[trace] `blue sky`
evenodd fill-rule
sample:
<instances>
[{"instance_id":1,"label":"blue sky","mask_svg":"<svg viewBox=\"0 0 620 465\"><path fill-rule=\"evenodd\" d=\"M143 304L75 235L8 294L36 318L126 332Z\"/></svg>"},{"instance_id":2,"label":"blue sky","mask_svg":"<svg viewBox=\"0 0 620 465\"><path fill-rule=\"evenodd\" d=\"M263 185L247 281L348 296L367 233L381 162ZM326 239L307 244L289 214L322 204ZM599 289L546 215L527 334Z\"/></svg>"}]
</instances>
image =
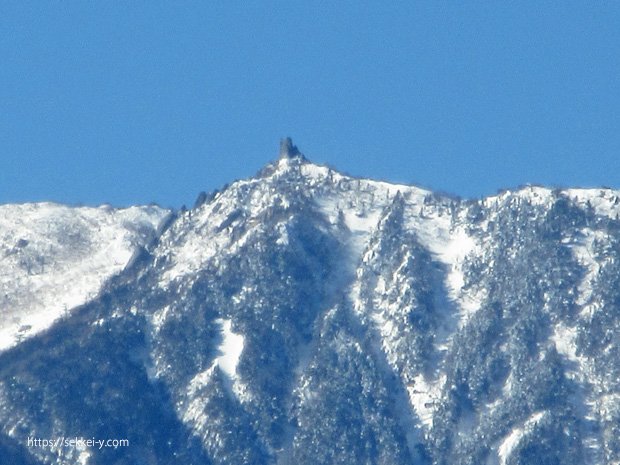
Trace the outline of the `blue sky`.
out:
<instances>
[{"instance_id":1,"label":"blue sky","mask_svg":"<svg viewBox=\"0 0 620 465\"><path fill-rule=\"evenodd\" d=\"M200 190L211 190L233 180L250 176L277 154L279 137L290 135L310 160L329 164L350 174L416 184L468 197L478 197L527 182L555 185L620 187L620 3L588 2L321 2L317 1L207 2L18 2L0 2L0 203L51 200L69 203L126 205L153 201L166 206L191 205Z\"/></svg>"}]
</instances>

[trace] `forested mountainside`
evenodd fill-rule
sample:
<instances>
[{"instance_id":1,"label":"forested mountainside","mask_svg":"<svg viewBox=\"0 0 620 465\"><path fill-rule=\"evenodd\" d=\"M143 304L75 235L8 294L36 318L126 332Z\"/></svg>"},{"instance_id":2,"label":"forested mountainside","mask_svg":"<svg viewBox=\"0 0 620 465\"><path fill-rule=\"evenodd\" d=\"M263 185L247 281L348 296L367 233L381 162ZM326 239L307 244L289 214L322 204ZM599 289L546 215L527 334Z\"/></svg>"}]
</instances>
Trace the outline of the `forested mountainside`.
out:
<instances>
[{"instance_id":1,"label":"forested mountainside","mask_svg":"<svg viewBox=\"0 0 620 465\"><path fill-rule=\"evenodd\" d=\"M620 193L607 189L551 189L529 186L480 200L463 200L410 186L353 178L307 161L289 141L284 144L281 157L250 179L235 182L220 191L200 196L194 208L170 214L162 209L139 210L138 221L121 222L130 246L117 261L107 250L120 246L118 230L102 235L96 226L81 228L61 254L76 254L57 269L44 266L60 253L63 225L75 217L48 205L30 206L55 219L51 232L20 211L0 223L4 296L0 331L14 331L13 322L32 310L49 325L17 337L0 352L0 455L2 464L222 464L325 465L329 464L544 465L620 465ZM131 446L117 448L28 446L28 437L128 438ZM88 290L75 298L57 286L31 287L43 274L45 282L83 279ZM86 264L97 252L103 254L95 267ZM22 276L20 288L10 276Z\"/></svg>"}]
</instances>

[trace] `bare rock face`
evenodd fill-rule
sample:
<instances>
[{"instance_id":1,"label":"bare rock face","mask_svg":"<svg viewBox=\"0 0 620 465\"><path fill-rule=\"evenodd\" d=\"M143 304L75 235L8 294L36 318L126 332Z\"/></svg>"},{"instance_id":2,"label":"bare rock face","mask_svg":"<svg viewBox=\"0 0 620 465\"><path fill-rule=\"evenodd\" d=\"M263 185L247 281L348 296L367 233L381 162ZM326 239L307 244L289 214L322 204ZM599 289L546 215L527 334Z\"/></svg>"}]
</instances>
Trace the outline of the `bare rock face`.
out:
<instances>
[{"instance_id":1,"label":"bare rock face","mask_svg":"<svg viewBox=\"0 0 620 465\"><path fill-rule=\"evenodd\" d=\"M293 143L291 137L287 137L282 139L280 143L280 158L292 158L303 155Z\"/></svg>"}]
</instances>

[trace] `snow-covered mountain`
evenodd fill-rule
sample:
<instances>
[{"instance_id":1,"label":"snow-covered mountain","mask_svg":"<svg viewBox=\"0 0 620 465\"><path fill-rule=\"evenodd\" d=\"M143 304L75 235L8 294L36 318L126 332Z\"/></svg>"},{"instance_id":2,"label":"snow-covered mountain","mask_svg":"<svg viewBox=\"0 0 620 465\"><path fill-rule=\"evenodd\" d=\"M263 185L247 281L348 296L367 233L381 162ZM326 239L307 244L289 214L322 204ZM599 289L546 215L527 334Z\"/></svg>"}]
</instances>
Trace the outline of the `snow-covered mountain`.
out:
<instances>
[{"instance_id":1,"label":"snow-covered mountain","mask_svg":"<svg viewBox=\"0 0 620 465\"><path fill-rule=\"evenodd\" d=\"M96 208L82 207L78 208L49 203L0 205L0 311L0 351L10 348L23 339L39 332L73 309L95 297L106 280L123 269L134 254L154 240L158 226L169 212L158 207L133 207L125 209L117 209L107 206Z\"/></svg>"},{"instance_id":2,"label":"snow-covered mountain","mask_svg":"<svg viewBox=\"0 0 620 465\"><path fill-rule=\"evenodd\" d=\"M481 200L462 200L414 187L350 177L307 161L289 141L284 141L280 158L267 166L254 178L235 182L219 192L200 196L194 209L179 212L151 235L166 213L160 210L134 210L131 222L122 221L123 245L140 244L140 252L126 267L130 251L118 243L117 225L93 239L97 226L72 237L63 253L51 246L59 235L36 226L37 215L14 214L1 224L5 235L1 245L11 258L36 242L38 261L10 258L5 270L45 268L47 287L23 284L8 288L12 314L27 314L40 301L37 313L66 302L65 316L43 332L0 354L0 457L10 457L10 463L83 464L481 464L494 465L557 464L620 465L620 192L604 189L554 190L529 186ZM129 438L129 448L28 448L27 437L63 437ZM79 275L83 283L78 298L57 290ZM61 206L45 220L65 227ZM119 216L95 223L118 224ZM123 250L118 259L106 250Z\"/></svg>"}]
</instances>

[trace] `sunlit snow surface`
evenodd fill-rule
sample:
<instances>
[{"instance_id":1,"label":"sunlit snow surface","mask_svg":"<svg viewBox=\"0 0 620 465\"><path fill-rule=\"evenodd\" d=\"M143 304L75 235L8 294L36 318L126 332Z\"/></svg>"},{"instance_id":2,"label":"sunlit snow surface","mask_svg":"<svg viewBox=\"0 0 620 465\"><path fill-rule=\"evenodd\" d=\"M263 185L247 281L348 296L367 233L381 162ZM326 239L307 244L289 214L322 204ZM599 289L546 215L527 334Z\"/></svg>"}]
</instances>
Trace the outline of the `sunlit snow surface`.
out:
<instances>
[{"instance_id":1,"label":"sunlit snow surface","mask_svg":"<svg viewBox=\"0 0 620 465\"><path fill-rule=\"evenodd\" d=\"M139 246L144 245L152 238L158 225L169 212L158 207L133 207L125 209L116 209L106 206L96 208L86 207L75 208L49 203L0 205L0 350L8 349L20 341L43 330L76 307L95 297L106 280L123 269Z\"/></svg>"},{"instance_id":2,"label":"sunlit snow surface","mask_svg":"<svg viewBox=\"0 0 620 465\"><path fill-rule=\"evenodd\" d=\"M525 435L529 433L532 429L544 416L546 412L537 412L530 417L524 424L523 427L513 429L507 437L503 440L498 449L499 461L500 465L506 465L508 459L514 449Z\"/></svg>"},{"instance_id":3,"label":"sunlit snow surface","mask_svg":"<svg viewBox=\"0 0 620 465\"><path fill-rule=\"evenodd\" d=\"M231 320L224 320L220 319L215 321L220 324L222 329L222 337L223 339L218 351L220 355L216 359L217 364L228 377L231 381L235 382L237 378L236 368L244 346L244 337L241 335L234 332L231 328L232 324Z\"/></svg>"}]
</instances>

